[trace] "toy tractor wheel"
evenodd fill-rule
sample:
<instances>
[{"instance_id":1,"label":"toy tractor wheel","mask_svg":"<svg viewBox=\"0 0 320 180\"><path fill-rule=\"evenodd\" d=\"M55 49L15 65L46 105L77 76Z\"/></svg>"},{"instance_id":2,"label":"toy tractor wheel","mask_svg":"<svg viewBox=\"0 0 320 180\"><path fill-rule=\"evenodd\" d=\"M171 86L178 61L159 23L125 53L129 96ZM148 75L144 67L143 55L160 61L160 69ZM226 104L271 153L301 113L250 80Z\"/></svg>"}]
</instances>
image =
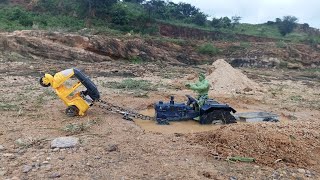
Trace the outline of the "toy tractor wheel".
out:
<instances>
[{"instance_id":1,"label":"toy tractor wheel","mask_svg":"<svg viewBox=\"0 0 320 180\"><path fill-rule=\"evenodd\" d=\"M215 110L213 111L202 115L200 121L201 124L212 124L213 121L217 120L221 120L223 124L237 123L236 122L236 120L234 116L229 113L231 112L220 110Z\"/></svg>"},{"instance_id":2,"label":"toy tractor wheel","mask_svg":"<svg viewBox=\"0 0 320 180\"><path fill-rule=\"evenodd\" d=\"M73 106L69 106L66 110L65 112L67 116L72 117L74 117L78 115L79 111L79 110L76 106L72 105Z\"/></svg>"},{"instance_id":3,"label":"toy tractor wheel","mask_svg":"<svg viewBox=\"0 0 320 180\"><path fill-rule=\"evenodd\" d=\"M49 87L50 86L50 82L49 84L44 84L43 82L43 78L45 77L41 77L39 80L41 86L45 87Z\"/></svg>"}]
</instances>

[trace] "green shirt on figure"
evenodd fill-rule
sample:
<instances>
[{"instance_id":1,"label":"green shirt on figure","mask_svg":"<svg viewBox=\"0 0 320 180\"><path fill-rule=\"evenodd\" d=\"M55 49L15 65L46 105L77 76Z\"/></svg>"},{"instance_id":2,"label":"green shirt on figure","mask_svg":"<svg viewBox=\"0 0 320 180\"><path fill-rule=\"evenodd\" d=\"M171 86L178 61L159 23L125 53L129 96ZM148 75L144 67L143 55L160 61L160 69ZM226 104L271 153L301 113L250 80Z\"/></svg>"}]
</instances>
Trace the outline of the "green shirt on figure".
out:
<instances>
[{"instance_id":1,"label":"green shirt on figure","mask_svg":"<svg viewBox=\"0 0 320 180\"><path fill-rule=\"evenodd\" d=\"M205 75L201 73L200 75L199 73L199 81L198 81L195 83L190 83L186 84L186 87L194 91L198 94L198 103L200 107L203 105L208 98L208 92L210 88L210 86L209 82L205 79Z\"/></svg>"}]
</instances>

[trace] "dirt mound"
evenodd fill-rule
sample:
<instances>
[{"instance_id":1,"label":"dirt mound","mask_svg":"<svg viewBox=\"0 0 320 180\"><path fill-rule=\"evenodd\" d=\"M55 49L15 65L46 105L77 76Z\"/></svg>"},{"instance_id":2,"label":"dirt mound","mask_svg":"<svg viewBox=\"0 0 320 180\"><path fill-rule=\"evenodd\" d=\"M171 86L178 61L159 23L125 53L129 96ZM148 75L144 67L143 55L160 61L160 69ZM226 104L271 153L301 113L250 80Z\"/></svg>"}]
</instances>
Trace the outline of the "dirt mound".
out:
<instances>
[{"instance_id":1,"label":"dirt mound","mask_svg":"<svg viewBox=\"0 0 320 180\"><path fill-rule=\"evenodd\" d=\"M207 75L207 80L212 84L211 89L215 93L232 93L246 91L258 90L259 89L259 85L253 81L251 80L239 70L235 69L228 63L224 60L223 59L219 59L212 64L212 72L208 77Z\"/></svg>"},{"instance_id":2,"label":"dirt mound","mask_svg":"<svg viewBox=\"0 0 320 180\"><path fill-rule=\"evenodd\" d=\"M319 128L319 124L307 123L295 123L290 126L285 124L240 124L229 126L224 126L216 131L198 134L193 137L193 141L209 148L212 155L218 156L224 159L234 156L250 157L255 158L257 164L270 166L272 167L276 167L282 164L290 166L305 167L319 165L320 152L320 144L319 140L320 134L317 128Z\"/></svg>"}]
</instances>

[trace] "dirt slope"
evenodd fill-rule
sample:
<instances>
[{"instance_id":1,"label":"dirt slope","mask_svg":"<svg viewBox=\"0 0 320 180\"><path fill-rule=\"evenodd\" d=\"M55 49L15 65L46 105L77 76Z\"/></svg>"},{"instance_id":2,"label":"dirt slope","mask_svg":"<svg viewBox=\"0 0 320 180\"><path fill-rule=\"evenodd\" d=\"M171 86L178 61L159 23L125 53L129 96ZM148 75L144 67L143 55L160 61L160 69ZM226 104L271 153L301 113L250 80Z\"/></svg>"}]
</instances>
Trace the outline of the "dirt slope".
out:
<instances>
[{"instance_id":1,"label":"dirt slope","mask_svg":"<svg viewBox=\"0 0 320 180\"><path fill-rule=\"evenodd\" d=\"M271 42L249 42L245 45L235 42L227 42L221 41L209 42L220 49L220 53L213 56L209 55L205 55L197 53L197 49L202 45L208 42L183 40L151 38L143 38L135 36L117 37L110 37L99 35L89 35L69 34L56 32L36 31L16 31L11 33L0 33L0 48L2 51L15 52L27 57L38 58L44 58L65 61L71 61L78 60L88 62L97 62L117 60L127 60L131 61L137 58L144 61L177 64L185 65L186 64L201 64L209 62L213 62L217 59L224 58L234 66L271 67L275 67L290 63L293 63L292 67L300 68L303 66L309 67L314 66L319 66L320 60L320 51L318 48L303 44L286 44L286 47L281 48L277 47L277 43Z\"/></svg>"}]
</instances>

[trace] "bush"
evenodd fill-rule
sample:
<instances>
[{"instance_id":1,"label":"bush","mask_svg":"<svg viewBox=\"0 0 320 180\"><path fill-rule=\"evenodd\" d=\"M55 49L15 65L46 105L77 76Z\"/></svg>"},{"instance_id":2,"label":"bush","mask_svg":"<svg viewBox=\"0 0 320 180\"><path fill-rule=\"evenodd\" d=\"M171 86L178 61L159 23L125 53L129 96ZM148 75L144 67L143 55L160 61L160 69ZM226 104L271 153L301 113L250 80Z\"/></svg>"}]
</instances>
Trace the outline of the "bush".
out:
<instances>
[{"instance_id":1,"label":"bush","mask_svg":"<svg viewBox=\"0 0 320 180\"><path fill-rule=\"evenodd\" d=\"M219 49L213 46L212 44L208 43L203 45L199 47L198 46L197 52L201 54L211 55L215 55L219 53Z\"/></svg>"},{"instance_id":2,"label":"bush","mask_svg":"<svg viewBox=\"0 0 320 180\"><path fill-rule=\"evenodd\" d=\"M107 87L118 89L133 90L138 90L149 91L156 90L156 87L150 82L146 80L138 80L130 79L126 79L120 82L108 82Z\"/></svg>"},{"instance_id":3,"label":"bush","mask_svg":"<svg viewBox=\"0 0 320 180\"><path fill-rule=\"evenodd\" d=\"M280 32L282 36L284 36L292 32L297 25L297 23L298 19L296 17L292 16L284 16L282 20L277 20L277 23L279 31Z\"/></svg>"},{"instance_id":4,"label":"bush","mask_svg":"<svg viewBox=\"0 0 320 180\"><path fill-rule=\"evenodd\" d=\"M142 61L141 57L137 56L133 56L135 57L132 57L129 59L131 63L135 64L139 64L143 63L143 59Z\"/></svg>"},{"instance_id":5,"label":"bush","mask_svg":"<svg viewBox=\"0 0 320 180\"><path fill-rule=\"evenodd\" d=\"M286 48L287 46L287 44L283 41L280 41L276 42L276 47L279 48Z\"/></svg>"}]
</instances>

